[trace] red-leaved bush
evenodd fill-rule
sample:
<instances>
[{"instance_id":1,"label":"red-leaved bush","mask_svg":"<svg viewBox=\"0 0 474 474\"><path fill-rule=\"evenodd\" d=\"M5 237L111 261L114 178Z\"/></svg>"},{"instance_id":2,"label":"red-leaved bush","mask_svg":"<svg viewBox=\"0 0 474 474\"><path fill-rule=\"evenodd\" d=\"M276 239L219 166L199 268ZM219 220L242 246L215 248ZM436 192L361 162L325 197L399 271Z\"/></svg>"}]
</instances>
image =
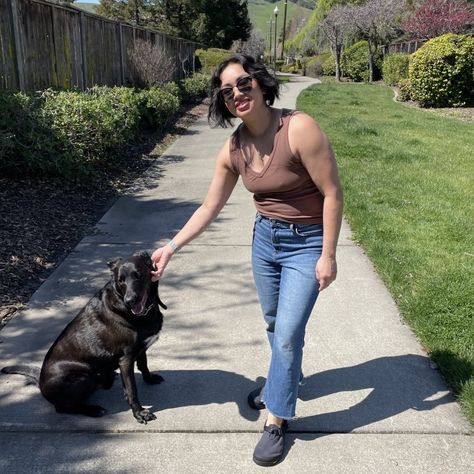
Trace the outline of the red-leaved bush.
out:
<instances>
[{"instance_id":1,"label":"red-leaved bush","mask_svg":"<svg viewBox=\"0 0 474 474\"><path fill-rule=\"evenodd\" d=\"M469 24L474 23L474 13L471 6L463 0L425 0L418 4L412 13L403 21L401 25L403 29L417 39L430 39L448 33L463 33Z\"/></svg>"}]
</instances>

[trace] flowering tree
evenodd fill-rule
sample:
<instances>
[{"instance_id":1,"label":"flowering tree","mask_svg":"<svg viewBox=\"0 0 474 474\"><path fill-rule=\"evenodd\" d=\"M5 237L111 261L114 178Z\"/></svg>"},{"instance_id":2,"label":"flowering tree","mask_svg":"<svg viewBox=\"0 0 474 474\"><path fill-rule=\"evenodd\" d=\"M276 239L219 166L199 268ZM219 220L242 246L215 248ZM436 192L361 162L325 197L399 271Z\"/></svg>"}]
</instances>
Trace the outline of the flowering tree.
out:
<instances>
[{"instance_id":1,"label":"flowering tree","mask_svg":"<svg viewBox=\"0 0 474 474\"><path fill-rule=\"evenodd\" d=\"M369 0L361 5L348 6L348 13L355 33L359 38L367 40L368 46L369 82L373 82L374 59L379 47L387 43L399 33L400 18L405 5L405 0Z\"/></svg>"},{"instance_id":2,"label":"flowering tree","mask_svg":"<svg viewBox=\"0 0 474 474\"><path fill-rule=\"evenodd\" d=\"M344 6L337 6L330 10L323 20L318 25L323 35L330 45L331 50L335 59L335 64L336 80L340 81L341 71L341 58L344 42L345 39L352 29L350 14L350 9Z\"/></svg>"},{"instance_id":3,"label":"flowering tree","mask_svg":"<svg viewBox=\"0 0 474 474\"><path fill-rule=\"evenodd\" d=\"M418 39L428 39L436 37L446 33L462 33L469 24L474 22L474 14L472 9L464 0L426 0L416 6L410 16L402 22L402 28L414 37Z\"/></svg>"}]
</instances>

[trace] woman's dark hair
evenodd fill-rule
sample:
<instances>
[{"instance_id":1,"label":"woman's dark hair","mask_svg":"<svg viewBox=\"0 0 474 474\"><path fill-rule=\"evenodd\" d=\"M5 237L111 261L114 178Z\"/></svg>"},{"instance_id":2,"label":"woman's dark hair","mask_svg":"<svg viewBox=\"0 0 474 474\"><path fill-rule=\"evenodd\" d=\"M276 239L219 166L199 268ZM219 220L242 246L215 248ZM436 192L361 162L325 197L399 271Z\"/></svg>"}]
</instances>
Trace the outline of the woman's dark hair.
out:
<instances>
[{"instance_id":1,"label":"woman's dark hair","mask_svg":"<svg viewBox=\"0 0 474 474\"><path fill-rule=\"evenodd\" d=\"M219 93L221 85L220 75L229 64L240 64L246 72L256 80L263 93L264 99L268 106L273 105L275 98L279 98L279 82L267 70L265 66L250 56L241 54L235 54L221 62L212 74L211 81L211 96L208 114L208 120L211 126L226 128L232 125L232 119L235 118L229 111L220 93Z\"/></svg>"}]
</instances>

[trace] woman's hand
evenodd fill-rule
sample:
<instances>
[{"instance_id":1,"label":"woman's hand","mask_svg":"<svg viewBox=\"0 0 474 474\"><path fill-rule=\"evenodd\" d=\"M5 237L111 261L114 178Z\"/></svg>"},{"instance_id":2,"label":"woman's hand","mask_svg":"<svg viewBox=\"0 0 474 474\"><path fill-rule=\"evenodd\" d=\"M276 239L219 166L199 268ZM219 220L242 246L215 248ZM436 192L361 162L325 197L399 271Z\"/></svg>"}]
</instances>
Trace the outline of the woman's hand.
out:
<instances>
[{"instance_id":1,"label":"woman's hand","mask_svg":"<svg viewBox=\"0 0 474 474\"><path fill-rule=\"evenodd\" d=\"M328 287L336 278L337 274L337 265L335 257L328 257L322 255L319 259L316 265L316 277L319 283L319 291L321 291Z\"/></svg>"},{"instance_id":2,"label":"woman's hand","mask_svg":"<svg viewBox=\"0 0 474 474\"><path fill-rule=\"evenodd\" d=\"M173 254L173 251L169 245L162 246L164 247L159 248L152 254L151 258L155 267L155 271L151 272L152 277L152 281L156 281L160 279L163 275L165 269L170 259Z\"/></svg>"}]
</instances>

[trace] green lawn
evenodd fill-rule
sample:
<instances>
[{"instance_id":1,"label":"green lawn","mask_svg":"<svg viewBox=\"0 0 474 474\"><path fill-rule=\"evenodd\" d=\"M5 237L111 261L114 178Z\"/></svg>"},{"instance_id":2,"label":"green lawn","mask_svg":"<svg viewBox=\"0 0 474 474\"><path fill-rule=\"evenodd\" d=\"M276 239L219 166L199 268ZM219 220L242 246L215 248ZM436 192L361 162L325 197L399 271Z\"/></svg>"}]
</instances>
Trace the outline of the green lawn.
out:
<instances>
[{"instance_id":1,"label":"green lawn","mask_svg":"<svg viewBox=\"0 0 474 474\"><path fill-rule=\"evenodd\" d=\"M411 326L457 396L470 421L474 422L474 125L393 102L391 89L378 85L328 83L314 86L301 93L297 107L315 117L329 136L337 157L345 194L345 214L353 230L355 239L365 250L394 297L402 314Z\"/></svg>"}]
</instances>

